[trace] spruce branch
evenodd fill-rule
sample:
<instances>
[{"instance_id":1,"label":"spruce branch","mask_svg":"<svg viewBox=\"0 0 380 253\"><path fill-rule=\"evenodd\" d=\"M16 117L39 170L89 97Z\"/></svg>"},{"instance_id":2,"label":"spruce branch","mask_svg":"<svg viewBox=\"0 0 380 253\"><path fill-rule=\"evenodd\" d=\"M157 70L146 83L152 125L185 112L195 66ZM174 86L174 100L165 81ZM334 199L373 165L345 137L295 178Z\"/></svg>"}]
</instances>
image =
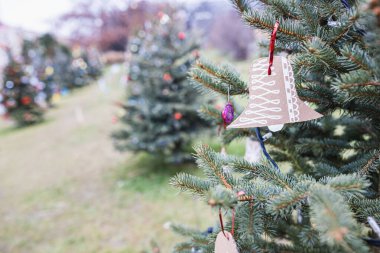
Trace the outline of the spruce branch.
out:
<instances>
[{"instance_id":1,"label":"spruce branch","mask_svg":"<svg viewBox=\"0 0 380 253\"><path fill-rule=\"evenodd\" d=\"M355 209L356 216L364 221L369 217L373 217L377 220L380 220L380 199L352 199L350 202L350 206L351 206L354 211Z\"/></svg>"},{"instance_id":2,"label":"spruce branch","mask_svg":"<svg viewBox=\"0 0 380 253\"><path fill-rule=\"evenodd\" d=\"M347 89L359 87L377 86L380 86L380 82L376 82L372 81L372 82L361 83L345 84L341 85L340 88L343 89Z\"/></svg>"},{"instance_id":3,"label":"spruce branch","mask_svg":"<svg viewBox=\"0 0 380 253\"><path fill-rule=\"evenodd\" d=\"M211 105L202 105L200 109L199 108L199 113L200 117L214 125L222 125L223 123L223 119L222 119L220 110Z\"/></svg>"},{"instance_id":4,"label":"spruce branch","mask_svg":"<svg viewBox=\"0 0 380 253\"><path fill-rule=\"evenodd\" d=\"M234 207L238 202L237 194L232 191L232 190L227 188L220 185L217 185L217 186L209 191L207 196L208 204L213 207L217 206L218 207L222 207L226 209L230 209Z\"/></svg>"},{"instance_id":5,"label":"spruce branch","mask_svg":"<svg viewBox=\"0 0 380 253\"><path fill-rule=\"evenodd\" d=\"M379 171L380 165L380 150L376 150L371 152L371 157L365 165L361 168L360 169L358 173L362 176L367 175L371 172Z\"/></svg>"},{"instance_id":6,"label":"spruce branch","mask_svg":"<svg viewBox=\"0 0 380 253\"><path fill-rule=\"evenodd\" d=\"M285 20L281 18L279 19L280 25L278 31L278 38L280 39L282 38L286 40L297 42L306 42L311 38L303 27L299 22L291 20ZM272 14L268 13L262 14L258 11L254 10L254 11L247 13L248 12L243 13L243 18L248 24L252 26L266 31L271 34L275 23L278 18Z\"/></svg>"},{"instance_id":7,"label":"spruce branch","mask_svg":"<svg viewBox=\"0 0 380 253\"><path fill-rule=\"evenodd\" d=\"M208 146L204 145L199 145L194 148L197 154L197 163L199 167L203 168L207 176L208 176L217 180L217 182L221 183L224 187L228 189L232 189L233 180L231 175L225 171L223 171L224 162L223 161L223 157L212 150Z\"/></svg>"},{"instance_id":8,"label":"spruce branch","mask_svg":"<svg viewBox=\"0 0 380 253\"><path fill-rule=\"evenodd\" d=\"M259 177L272 183L288 190L292 190L292 188L295 182L295 178L282 174L281 172L272 167L261 164L254 164L247 161L243 159L236 158L230 162L230 166L237 171L243 172L243 171L252 173L255 177Z\"/></svg>"},{"instance_id":9,"label":"spruce branch","mask_svg":"<svg viewBox=\"0 0 380 253\"><path fill-rule=\"evenodd\" d=\"M251 10L249 3L252 1L250 0L231 0L232 5L236 8L237 11L241 13L248 12Z\"/></svg>"},{"instance_id":10,"label":"spruce branch","mask_svg":"<svg viewBox=\"0 0 380 253\"><path fill-rule=\"evenodd\" d=\"M300 20L299 13L296 12L296 8L294 8L295 1L277 0L269 0L264 2L266 3L266 4L268 8L269 8L276 13L276 16L282 17L285 19L287 19Z\"/></svg>"},{"instance_id":11,"label":"spruce branch","mask_svg":"<svg viewBox=\"0 0 380 253\"><path fill-rule=\"evenodd\" d=\"M363 50L357 46L354 46L350 47L345 47L341 50L341 54L345 57L338 59L342 62L344 59L351 61L351 65L346 63L346 69L350 70L350 71L354 70L361 69L371 72L371 68L369 67L373 65L373 64L367 53Z\"/></svg>"},{"instance_id":12,"label":"spruce branch","mask_svg":"<svg viewBox=\"0 0 380 253\"><path fill-rule=\"evenodd\" d=\"M368 252L369 250L362 240L361 235L360 227L353 217L353 214L342 196L334 191L328 186L316 185L311 189L310 204L310 214L311 222L315 228L319 231L321 240L331 246L338 245L346 252Z\"/></svg>"},{"instance_id":13,"label":"spruce branch","mask_svg":"<svg viewBox=\"0 0 380 253\"><path fill-rule=\"evenodd\" d=\"M204 196L209 189L213 186L213 184L203 179L199 178L195 176L184 173L180 173L171 178L170 183L173 186L183 191L187 191L201 196Z\"/></svg>"},{"instance_id":14,"label":"spruce branch","mask_svg":"<svg viewBox=\"0 0 380 253\"><path fill-rule=\"evenodd\" d=\"M289 215L293 209L301 207L302 205L306 203L306 199L309 194L308 190L309 188L310 182L309 182L305 184L298 184L293 190L289 191L284 191L277 196L272 199L269 204L269 209L273 215L280 215L283 217L285 217Z\"/></svg>"},{"instance_id":15,"label":"spruce branch","mask_svg":"<svg viewBox=\"0 0 380 253\"><path fill-rule=\"evenodd\" d=\"M344 196L348 198L354 197L359 198L357 197L362 197L365 192L365 191L370 185L369 181L365 178L358 174L354 173L355 174L343 174L333 177L328 177L322 178L319 182L329 186L337 192Z\"/></svg>"},{"instance_id":16,"label":"spruce branch","mask_svg":"<svg viewBox=\"0 0 380 253\"><path fill-rule=\"evenodd\" d=\"M224 131L223 133L222 140L225 145L230 143L235 140L238 139L246 137L250 137L254 135L255 133L253 129L231 129L227 131Z\"/></svg>"},{"instance_id":17,"label":"spruce branch","mask_svg":"<svg viewBox=\"0 0 380 253\"><path fill-rule=\"evenodd\" d=\"M241 80L238 74L234 71L233 71L231 66L224 65L226 66L219 67L203 59L197 61L192 72L190 74L193 79L198 82L198 79L203 79L201 83L204 84L205 81L209 83L208 88L212 88L209 86L213 86L213 90L226 95L229 92L230 95L236 95L247 94L248 92L247 84ZM202 76L207 77L209 78L202 78Z\"/></svg>"}]
</instances>

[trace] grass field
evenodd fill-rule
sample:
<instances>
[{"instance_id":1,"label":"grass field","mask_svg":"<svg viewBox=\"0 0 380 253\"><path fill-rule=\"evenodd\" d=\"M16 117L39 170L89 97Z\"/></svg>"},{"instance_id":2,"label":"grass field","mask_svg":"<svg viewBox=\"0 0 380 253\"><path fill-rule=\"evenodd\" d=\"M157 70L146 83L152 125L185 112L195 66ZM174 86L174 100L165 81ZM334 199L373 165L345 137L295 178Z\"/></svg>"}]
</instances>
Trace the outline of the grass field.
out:
<instances>
[{"instance_id":1,"label":"grass field","mask_svg":"<svg viewBox=\"0 0 380 253\"><path fill-rule=\"evenodd\" d=\"M195 228L206 229L217 221L217 214L212 212L204 203L185 194L180 194L168 184L170 177L181 170L199 174L194 166L168 168L149 157L142 155L121 154L114 150L110 136L111 132L119 126L112 124L112 117L117 110L114 102L124 98L124 89L120 83L123 68L114 67L106 71L104 78L107 90L95 84L78 91L61 100L56 108L49 111L44 123L28 128L18 129L6 124L0 127L0 253L53 253L126 252L137 253L145 250L150 251L150 243L155 240L163 252L167 252L182 239L167 229L167 225L172 222L190 225ZM233 149L241 150L239 142Z\"/></svg>"}]
</instances>

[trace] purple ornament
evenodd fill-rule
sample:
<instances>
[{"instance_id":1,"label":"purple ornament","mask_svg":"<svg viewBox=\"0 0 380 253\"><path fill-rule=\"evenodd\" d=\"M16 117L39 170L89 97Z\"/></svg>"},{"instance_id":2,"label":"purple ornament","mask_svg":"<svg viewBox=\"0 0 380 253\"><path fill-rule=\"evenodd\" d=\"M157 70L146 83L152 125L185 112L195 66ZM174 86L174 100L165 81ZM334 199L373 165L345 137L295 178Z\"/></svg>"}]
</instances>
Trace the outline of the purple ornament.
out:
<instances>
[{"instance_id":1,"label":"purple ornament","mask_svg":"<svg viewBox=\"0 0 380 253\"><path fill-rule=\"evenodd\" d=\"M233 105L229 102L228 102L221 114L224 124L225 127L231 123L234 119L234 110Z\"/></svg>"}]
</instances>

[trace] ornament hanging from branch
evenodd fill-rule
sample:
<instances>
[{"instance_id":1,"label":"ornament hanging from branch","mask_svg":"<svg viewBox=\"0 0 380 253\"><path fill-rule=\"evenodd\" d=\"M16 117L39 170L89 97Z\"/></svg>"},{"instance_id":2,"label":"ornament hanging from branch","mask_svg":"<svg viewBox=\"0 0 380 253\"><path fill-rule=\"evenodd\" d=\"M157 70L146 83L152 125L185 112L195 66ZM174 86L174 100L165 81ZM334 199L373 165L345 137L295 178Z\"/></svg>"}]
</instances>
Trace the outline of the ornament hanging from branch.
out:
<instances>
[{"instance_id":1,"label":"ornament hanging from branch","mask_svg":"<svg viewBox=\"0 0 380 253\"><path fill-rule=\"evenodd\" d=\"M236 210L232 209L232 217L231 232L225 231L222 216L221 209L219 209L219 216L221 228L221 230L218 234L215 243L215 248L214 252L217 253L238 253L238 251L236 243L233 237L234 235L235 215L235 211Z\"/></svg>"},{"instance_id":2,"label":"ornament hanging from branch","mask_svg":"<svg viewBox=\"0 0 380 253\"><path fill-rule=\"evenodd\" d=\"M228 96L227 100L228 100L226 105L221 114L223 120L224 128L226 128L234 119L234 108L231 102L230 101L230 87L228 87Z\"/></svg>"},{"instance_id":3,"label":"ornament hanging from branch","mask_svg":"<svg viewBox=\"0 0 380 253\"><path fill-rule=\"evenodd\" d=\"M291 64L285 57L277 56L273 56L276 34L279 24L277 21L271 38L269 68L267 58L260 58L254 62L250 70L249 101L247 108L243 112L235 121L230 124L227 128L251 128L268 126L271 131L280 131L284 123L290 123L301 122L316 119L323 116L306 105L303 101L299 99L296 89L294 75Z\"/></svg>"}]
</instances>

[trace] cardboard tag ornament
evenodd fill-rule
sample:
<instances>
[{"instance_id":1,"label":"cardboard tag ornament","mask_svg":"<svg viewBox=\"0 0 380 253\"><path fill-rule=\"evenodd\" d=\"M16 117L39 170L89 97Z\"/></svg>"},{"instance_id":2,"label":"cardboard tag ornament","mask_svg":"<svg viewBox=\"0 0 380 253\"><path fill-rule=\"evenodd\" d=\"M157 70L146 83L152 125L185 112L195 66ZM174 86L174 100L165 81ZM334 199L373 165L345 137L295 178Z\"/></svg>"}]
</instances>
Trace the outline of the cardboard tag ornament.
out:
<instances>
[{"instance_id":1,"label":"cardboard tag ornament","mask_svg":"<svg viewBox=\"0 0 380 253\"><path fill-rule=\"evenodd\" d=\"M232 235L232 234L227 231L224 231L224 234L221 230L217 236L215 244L215 253L239 253L237 247L236 243Z\"/></svg>"}]
</instances>

